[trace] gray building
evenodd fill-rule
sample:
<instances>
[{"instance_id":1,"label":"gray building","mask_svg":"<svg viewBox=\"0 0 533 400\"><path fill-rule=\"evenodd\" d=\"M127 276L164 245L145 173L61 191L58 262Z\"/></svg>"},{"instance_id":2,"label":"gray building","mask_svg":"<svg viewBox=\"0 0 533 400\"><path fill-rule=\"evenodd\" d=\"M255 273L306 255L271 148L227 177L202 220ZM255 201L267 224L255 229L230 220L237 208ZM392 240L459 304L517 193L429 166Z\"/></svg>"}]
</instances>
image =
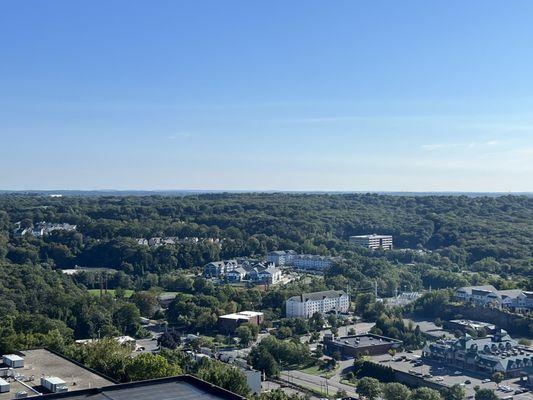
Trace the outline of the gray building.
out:
<instances>
[{"instance_id":1,"label":"gray building","mask_svg":"<svg viewBox=\"0 0 533 400\"><path fill-rule=\"evenodd\" d=\"M370 235L364 235L350 236L349 241L354 244L373 250L383 249L384 250L389 250L393 249L393 237L390 235L382 235L372 234Z\"/></svg>"}]
</instances>

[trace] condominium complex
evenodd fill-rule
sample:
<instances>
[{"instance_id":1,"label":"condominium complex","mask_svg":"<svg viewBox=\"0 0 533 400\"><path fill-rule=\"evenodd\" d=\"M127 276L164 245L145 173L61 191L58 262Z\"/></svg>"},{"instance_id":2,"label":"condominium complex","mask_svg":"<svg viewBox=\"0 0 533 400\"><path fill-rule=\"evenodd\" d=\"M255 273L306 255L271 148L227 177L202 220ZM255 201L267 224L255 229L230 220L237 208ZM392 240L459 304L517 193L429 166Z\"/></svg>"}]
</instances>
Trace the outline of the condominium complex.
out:
<instances>
[{"instance_id":1,"label":"condominium complex","mask_svg":"<svg viewBox=\"0 0 533 400\"><path fill-rule=\"evenodd\" d=\"M509 309L513 311L526 312L533 310L533 292L519 289L505 290L497 290L493 285L487 285L483 286L474 286L458 288L455 292L455 298L460 301L467 302L477 306L490 306Z\"/></svg>"},{"instance_id":2,"label":"condominium complex","mask_svg":"<svg viewBox=\"0 0 533 400\"><path fill-rule=\"evenodd\" d=\"M525 346L521 346L514 340L503 330L499 330L492 336L474 339L468 334L459 339L449 340L442 340L433 343L429 343L423 350L423 357L449 365L491 376L494 372L501 372L507 378L520 377L525 370L533 366L533 352Z\"/></svg>"},{"instance_id":3,"label":"condominium complex","mask_svg":"<svg viewBox=\"0 0 533 400\"><path fill-rule=\"evenodd\" d=\"M316 313L325 314L329 312L339 312L343 313L348 311L350 302L349 297L344 291L329 290L329 291L318 292L302 294L302 295L289 298L286 303L286 318L308 318Z\"/></svg>"},{"instance_id":4,"label":"condominium complex","mask_svg":"<svg viewBox=\"0 0 533 400\"><path fill-rule=\"evenodd\" d=\"M273 263L277 266L281 266L292 267L297 269L315 271L322 271L330 267L334 260L332 257L306 254L298 254L291 250L287 251L274 251L267 254L267 261Z\"/></svg>"},{"instance_id":5,"label":"condominium complex","mask_svg":"<svg viewBox=\"0 0 533 400\"><path fill-rule=\"evenodd\" d=\"M267 254L267 262L273 263L277 266L292 265L292 260L298 254L293 250L289 250L285 251L272 251Z\"/></svg>"},{"instance_id":6,"label":"condominium complex","mask_svg":"<svg viewBox=\"0 0 533 400\"><path fill-rule=\"evenodd\" d=\"M366 235L350 236L349 241L357 245L365 247L372 250L382 249L385 250L391 250L393 247L393 237L389 235L381 235L374 234L370 235Z\"/></svg>"}]
</instances>

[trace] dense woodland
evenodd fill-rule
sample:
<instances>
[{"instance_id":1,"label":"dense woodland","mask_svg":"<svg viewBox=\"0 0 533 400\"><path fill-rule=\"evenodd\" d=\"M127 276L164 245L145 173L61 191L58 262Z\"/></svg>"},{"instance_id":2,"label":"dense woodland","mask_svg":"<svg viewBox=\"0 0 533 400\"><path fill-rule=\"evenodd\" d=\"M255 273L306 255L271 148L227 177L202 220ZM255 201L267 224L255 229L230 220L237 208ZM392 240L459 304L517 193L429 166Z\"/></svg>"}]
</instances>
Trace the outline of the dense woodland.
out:
<instances>
[{"instance_id":1,"label":"dense woodland","mask_svg":"<svg viewBox=\"0 0 533 400\"><path fill-rule=\"evenodd\" d=\"M401 324L399 312L386 312L371 294L376 284L379 296L391 296L398 290L446 289L471 284L492 284L498 288L521 288L533 290L533 198L525 196L478 197L456 196L400 196L369 194L215 194L181 196L70 196L59 198L38 195L0 194L0 353L40 345L55 347L67 346L72 339L126 334L142 338L146 333L139 323L139 316L164 319L181 330L216 335L217 315L245 309L265 310L268 323L282 318L285 299L303 291L330 289L349 289L355 300L355 311L365 319L376 321L380 332L403 339L408 345L417 346L421 340L418 332ZM264 291L253 288L236 288L226 285L215 286L197 275L206 262L235 257L264 257L269 250L292 249L304 253L338 256L338 260L322 279L311 279ZM395 250L372 252L349 243L348 236L369 233L394 235ZM15 235L16 222L25 228L42 221L77 225L76 232L57 232L41 237ZM153 247L138 244L136 238L165 237L199 237L199 243L183 243ZM179 293L164 315L157 307L156 295L163 290ZM113 269L106 273L106 285L115 295L96 296L87 290L100 288L101 268ZM283 331L296 335L313 329L295 322L280 320ZM58 270L76 267L88 268L86 272L69 277ZM132 298L125 296L125 290L134 290Z\"/></svg>"}]
</instances>

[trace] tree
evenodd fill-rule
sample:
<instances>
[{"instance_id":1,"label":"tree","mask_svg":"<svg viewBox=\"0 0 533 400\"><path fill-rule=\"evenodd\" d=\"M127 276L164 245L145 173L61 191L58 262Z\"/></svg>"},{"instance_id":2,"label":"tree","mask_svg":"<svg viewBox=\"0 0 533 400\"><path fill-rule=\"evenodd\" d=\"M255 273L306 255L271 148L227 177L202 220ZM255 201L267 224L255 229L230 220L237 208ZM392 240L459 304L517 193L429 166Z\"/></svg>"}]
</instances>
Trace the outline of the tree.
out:
<instances>
[{"instance_id":1,"label":"tree","mask_svg":"<svg viewBox=\"0 0 533 400\"><path fill-rule=\"evenodd\" d=\"M364 377L357 383L357 392L364 397L369 400L373 400L377 398L381 393L381 386L378 380L374 378Z\"/></svg>"},{"instance_id":2,"label":"tree","mask_svg":"<svg viewBox=\"0 0 533 400\"><path fill-rule=\"evenodd\" d=\"M139 292L135 292L131 297L130 300L136 305L139 310L141 315L148 318L152 317L155 311L158 304L157 296L152 292L148 291L143 291Z\"/></svg>"},{"instance_id":3,"label":"tree","mask_svg":"<svg viewBox=\"0 0 533 400\"><path fill-rule=\"evenodd\" d=\"M125 370L126 374L126 380L135 381L160 378L177 375L181 373L181 370L179 366L169 363L167 359L159 355L148 353L143 353L133 358L127 365Z\"/></svg>"},{"instance_id":4,"label":"tree","mask_svg":"<svg viewBox=\"0 0 533 400\"><path fill-rule=\"evenodd\" d=\"M495 372L492 376L491 378L496 384L500 384L503 381L504 377L503 373L499 372Z\"/></svg>"},{"instance_id":5,"label":"tree","mask_svg":"<svg viewBox=\"0 0 533 400\"><path fill-rule=\"evenodd\" d=\"M236 368L215 360L205 360L203 364L200 366L197 374L199 378L221 387L239 395L246 396L249 394L249 390L245 376L240 370Z\"/></svg>"},{"instance_id":6,"label":"tree","mask_svg":"<svg viewBox=\"0 0 533 400\"><path fill-rule=\"evenodd\" d=\"M402 384L393 382L395 383L390 383L383 385L382 391L384 400L409 400L411 397L411 392L408 387Z\"/></svg>"},{"instance_id":7,"label":"tree","mask_svg":"<svg viewBox=\"0 0 533 400\"><path fill-rule=\"evenodd\" d=\"M499 398L493 390L487 389L480 389L476 392L475 396L475 400L498 400Z\"/></svg>"},{"instance_id":8,"label":"tree","mask_svg":"<svg viewBox=\"0 0 533 400\"><path fill-rule=\"evenodd\" d=\"M445 395L445 400L464 400L466 395L465 390L464 388L457 384L449 388Z\"/></svg>"},{"instance_id":9,"label":"tree","mask_svg":"<svg viewBox=\"0 0 533 400\"><path fill-rule=\"evenodd\" d=\"M441 400L442 398L441 394L436 390L429 388L425 387L421 387L414 390L413 391L411 396L411 400Z\"/></svg>"},{"instance_id":10,"label":"tree","mask_svg":"<svg viewBox=\"0 0 533 400\"><path fill-rule=\"evenodd\" d=\"M248 347L252 341L253 337L252 338L252 333L249 327L245 325L242 325L237 328L235 332L237 336L240 340L240 344L244 347Z\"/></svg>"}]
</instances>

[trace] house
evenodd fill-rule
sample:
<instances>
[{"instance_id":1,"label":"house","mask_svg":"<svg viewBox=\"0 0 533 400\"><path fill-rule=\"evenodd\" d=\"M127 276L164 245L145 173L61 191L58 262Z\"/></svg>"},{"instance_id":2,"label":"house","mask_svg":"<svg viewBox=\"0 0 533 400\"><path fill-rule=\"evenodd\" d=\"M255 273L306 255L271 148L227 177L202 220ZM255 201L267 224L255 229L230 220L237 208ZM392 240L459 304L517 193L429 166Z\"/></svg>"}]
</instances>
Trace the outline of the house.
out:
<instances>
[{"instance_id":1,"label":"house","mask_svg":"<svg viewBox=\"0 0 533 400\"><path fill-rule=\"evenodd\" d=\"M262 283L265 284L275 284L281 280L282 276L282 271L278 268L272 265L265 269L257 272L257 281Z\"/></svg>"},{"instance_id":2,"label":"house","mask_svg":"<svg viewBox=\"0 0 533 400\"><path fill-rule=\"evenodd\" d=\"M223 261L211 262L204 266L204 276L208 278L217 277L215 278L220 278L226 275L229 271L233 271L235 269L239 266L237 260L227 260Z\"/></svg>"},{"instance_id":3,"label":"house","mask_svg":"<svg viewBox=\"0 0 533 400\"><path fill-rule=\"evenodd\" d=\"M497 289L491 285L485 285L483 286L477 286L463 287L456 290L455 295L456 299L460 301L473 303L474 305L483 306L494 305L501 306L501 296L499 296Z\"/></svg>"},{"instance_id":4,"label":"house","mask_svg":"<svg viewBox=\"0 0 533 400\"><path fill-rule=\"evenodd\" d=\"M533 310L533 292L521 290L522 289L502 290L498 290L491 285L487 285L483 286L477 286L463 287L456 290L455 295L456 299L463 302L468 302L478 306L492 306L505 308L514 311L527 312Z\"/></svg>"},{"instance_id":5,"label":"house","mask_svg":"<svg viewBox=\"0 0 533 400\"><path fill-rule=\"evenodd\" d=\"M239 266L234 269L229 271L224 275L228 282L239 282L243 280L246 276L247 272L243 267Z\"/></svg>"}]
</instances>

